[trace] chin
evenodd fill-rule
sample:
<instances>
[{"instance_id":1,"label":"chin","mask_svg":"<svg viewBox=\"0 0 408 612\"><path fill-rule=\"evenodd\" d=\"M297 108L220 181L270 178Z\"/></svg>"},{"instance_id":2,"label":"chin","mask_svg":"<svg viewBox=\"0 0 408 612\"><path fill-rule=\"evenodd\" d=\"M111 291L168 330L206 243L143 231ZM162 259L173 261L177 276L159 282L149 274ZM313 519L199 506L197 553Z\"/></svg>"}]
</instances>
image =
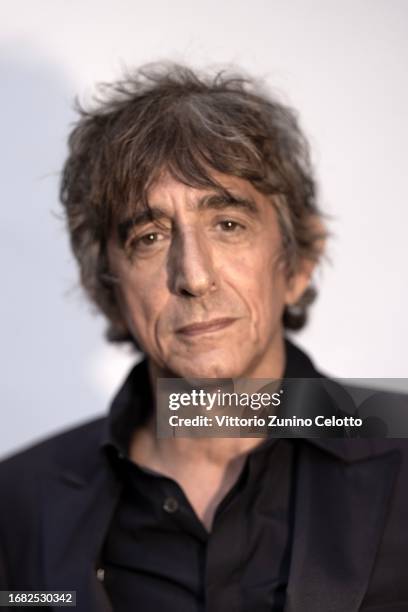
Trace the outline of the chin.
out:
<instances>
[{"instance_id":1,"label":"chin","mask_svg":"<svg viewBox=\"0 0 408 612\"><path fill-rule=\"evenodd\" d=\"M212 357L209 355L206 357L200 357L187 360L178 360L173 364L169 364L171 369L176 375L188 380L202 378L202 379L209 378L225 379L226 378L236 378L244 376L244 369L243 364L232 362L231 355L223 359L220 357Z\"/></svg>"}]
</instances>

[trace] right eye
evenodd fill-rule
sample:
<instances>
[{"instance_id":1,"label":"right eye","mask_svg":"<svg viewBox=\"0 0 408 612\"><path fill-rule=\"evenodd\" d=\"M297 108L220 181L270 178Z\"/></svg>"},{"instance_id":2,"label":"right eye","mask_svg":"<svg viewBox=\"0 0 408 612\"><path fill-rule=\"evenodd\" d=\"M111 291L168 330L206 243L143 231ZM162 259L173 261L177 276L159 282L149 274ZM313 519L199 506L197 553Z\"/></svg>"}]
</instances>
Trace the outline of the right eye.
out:
<instances>
[{"instance_id":1,"label":"right eye","mask_svg":"<svg viewBox=\"0 0 408 612\"><path fill-rule=\"evenodd\" d=\"M134 242L136 245L141 244L145 245L146 246L150 246L159 241L163 239L163 235L158 232L150 232L136 239Z\"/></svg>"},{"instance_id":2,"label":"right eye","mask_svg":"<svg viewBox=\"0 0 408 612\"><path fill-rule=\"evenodd\" d=\"M130 238L125 248L125 253L126 251L130 259L134 256L141 255L145 253L155 252L157 246L165 240L165 236L162 232L156 231L149 231L144 234Z\"/></svg>"}]
</instances>

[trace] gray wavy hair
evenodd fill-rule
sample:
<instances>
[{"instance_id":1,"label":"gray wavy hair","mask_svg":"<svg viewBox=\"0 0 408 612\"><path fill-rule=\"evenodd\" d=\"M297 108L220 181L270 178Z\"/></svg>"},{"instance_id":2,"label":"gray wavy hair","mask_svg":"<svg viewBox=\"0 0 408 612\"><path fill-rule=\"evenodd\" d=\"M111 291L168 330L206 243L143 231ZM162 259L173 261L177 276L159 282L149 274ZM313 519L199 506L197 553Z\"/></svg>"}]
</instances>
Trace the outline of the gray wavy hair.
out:
<instances>
[{"instance_id":1,"label":"gray wavy hair","mask_svg":"<svg viewBox=\"0 0 408 612\"><path fill-rule=\"evenodd\" d=\"M69 153L62 172L60 198L65 210L72 248L79 265L81 283L92 302L106 315L108 322L107 339L115 341L136 341L130 335L117 303L107 261L107 242L116 223L133 212L136 205L147 201L147 191L164 169L181 182L197 188L221 188L213 177L214 172L236 176L250 181L258 191L271 196L271 202L276 208L282 235L282 245L288 276L294 272L300 260L306 258L317 262L321 255L321 245L327 234L323 224L314 222L323 218L316 201L316 186L310 161L308 145L301 131L294 111L269 95L258 81L244 75L222 71L210 76L181 65L162 63L142 67L120 81L102 85L90 108L77 106L79 117L69 137ZM287 329L296 330L305 326L309 306L316 296L316 288L309 286L296 304L285 309L282 322Z\"/></svg>"}]
</instances>

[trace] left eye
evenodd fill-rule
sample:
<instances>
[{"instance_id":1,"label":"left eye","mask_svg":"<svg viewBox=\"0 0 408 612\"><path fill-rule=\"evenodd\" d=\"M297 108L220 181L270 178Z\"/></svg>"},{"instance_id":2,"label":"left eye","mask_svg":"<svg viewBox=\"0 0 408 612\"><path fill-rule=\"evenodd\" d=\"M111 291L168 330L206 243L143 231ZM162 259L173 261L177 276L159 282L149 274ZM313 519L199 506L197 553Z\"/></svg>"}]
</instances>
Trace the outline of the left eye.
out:
<instances>
[{"instance_id":1,"label":"left eye","mask_svg":"<svg viewBox=\"0 0 408 612\"><path fill-rule=\"evenodd\" d=\"M242 229L243 227L242 225L232 220L226 220L219 222L219 224L225 232L232 232L238 229Z\"/></svg>"}]
</instances>

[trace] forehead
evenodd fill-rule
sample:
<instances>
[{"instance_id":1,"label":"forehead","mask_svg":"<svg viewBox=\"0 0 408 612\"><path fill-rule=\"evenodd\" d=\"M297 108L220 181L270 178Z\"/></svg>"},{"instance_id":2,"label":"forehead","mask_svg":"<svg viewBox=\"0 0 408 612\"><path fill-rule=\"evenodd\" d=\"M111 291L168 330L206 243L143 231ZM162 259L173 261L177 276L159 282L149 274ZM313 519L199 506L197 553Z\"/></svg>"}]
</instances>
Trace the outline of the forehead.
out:
<instances>
[{"instance_id":1,"label":"forehead","mask_svg":"<svg viewBox=\"0 0 408 612\"><path fill-rule=\"evenodd\" d=\"M218 211L235 209L259 222L275 222L275 214L271 196L267 196L258 191L250 181L230 175L212 173L210 186L198 187L187 184L173 177L169 172L162 174L146 192L145 200L139 200L129 207L126 216L118 221L115 229L118 240L123 244L132 229L165 218L176 219L190 213L198 215L204 214L208 211Z\"/></svg>"},{"instance_id":2,"label":"forehead","mask_svg":"<svg viewBox=\"0 0 408 612\"><path fill-rule=\"evenodd\" d=\"M127 205L116 220L117 224L129 220L135 220L141 216L145 218L151 213L163 212L163 216L173 216L177 209L196 212L200 212L210 209L219 209L231 206L239 207L248 212L255 214L261 211L264 207L273 208L274 201L271 195L266 195L258 191L250 181L236 176L217 173L213 172L207 182L203 185L192 185L182 180L176 178L169 172L162 172L150 187L145 190L139 198L130 199Z\"/></svg>"},{"instance_id":3,"label":"forehead","mask_svg":"<svg viewBox=\"0 0 408 612\"><path fill-rule=\"evenodd\" d=\"M147 199L150 204L155 204L160 199L170 200L179 198L185 201L186 205L193 209L197 209L197 202L207 195L216 194L228 199L228 195L245 197L255 201L263 197L261 193L257 191L249 181L235 176L213 173L211 177L212 184L205 187L191 186L175 178L168 172L162 174L147 192Z\"/></svg>"}]
</instances>

